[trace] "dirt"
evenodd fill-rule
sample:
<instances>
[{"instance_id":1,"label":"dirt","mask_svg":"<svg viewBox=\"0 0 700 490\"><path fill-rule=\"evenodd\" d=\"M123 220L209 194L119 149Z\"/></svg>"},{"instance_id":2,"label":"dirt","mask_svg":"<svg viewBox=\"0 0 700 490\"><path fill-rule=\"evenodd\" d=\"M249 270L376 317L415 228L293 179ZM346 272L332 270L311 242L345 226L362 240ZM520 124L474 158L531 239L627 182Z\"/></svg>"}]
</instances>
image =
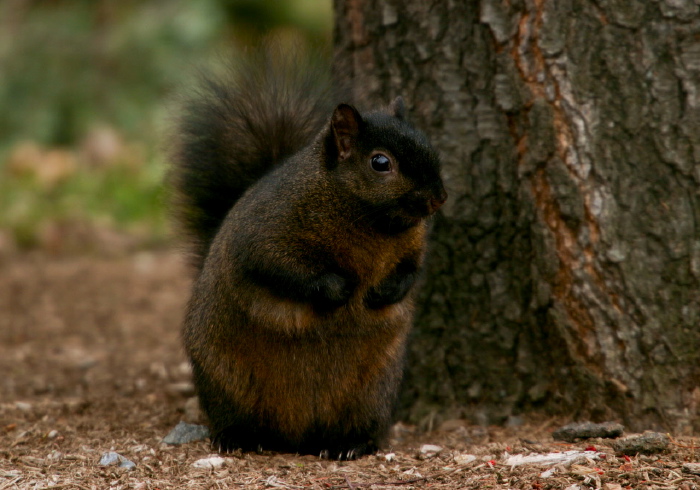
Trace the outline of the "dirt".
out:
<instances>
[{"instance_id":1,"label":"dirt","mask_svg":"<svg viewBox=\"0 0 700 490\"><path fill-rule=\"evenodd\" d=\"M349 462L326 461L315 457L284 454L228 454L217 468L197 468L194 463L214 455L206 441L168 447L160 441L181 420L196 417L192 412L190 373L179 341L179 327L191 280L177 253L159 250L118 257L52 257L45 254L15 255L0 260L0 490L56 488L76 489L265 488L354 489L411 488L527 488L531 489L622 488L700 488L700 464L700 440L689 437L672 437L669 449L659 455L615 455L610 440L596 439L574 443L556 443L550 432L569 421L530 416L521 426L508 428L472 426L465 421L449 421L435 431L424 433L408 425L396 424L389 446L376 455ZM516 466L507 456L529 456L580 451L577 461L564 464L529 463ZM136 464L133 469L99 465L100 458L111 450ZM420 451L424 444L438 445L438 449Z\"/></svg>"}]
</instances>

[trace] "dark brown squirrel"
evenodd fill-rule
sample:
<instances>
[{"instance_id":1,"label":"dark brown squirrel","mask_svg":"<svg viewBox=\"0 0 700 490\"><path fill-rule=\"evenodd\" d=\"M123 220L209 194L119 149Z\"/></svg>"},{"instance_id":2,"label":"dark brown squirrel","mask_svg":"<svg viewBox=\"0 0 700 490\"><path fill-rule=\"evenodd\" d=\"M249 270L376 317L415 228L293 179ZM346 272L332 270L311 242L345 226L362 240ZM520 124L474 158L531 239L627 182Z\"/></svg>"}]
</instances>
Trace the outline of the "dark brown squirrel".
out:
<instances>
[{"instance_id":1,"label":"dark brown squirrel","mask_svg":"<svg viewBox=\"0 0 700 490\"><path fill-rule=\"evenodd\" d=\"M172 179L180 222L193 244L195 265L198 272L184 320L184 340L201 406L209 420L213 446L221 451L274 450L349 460L376 451L387 436L402 374L406 339L412 322L415 285L426 251L428 219L446 200L438 157L425 136L406 121L403 99L397 97L386 111L361 113L350 104L338 104L319 70L298 60L267 56L243 66L235 81L220 82L210 79L184 109L173 154Z\"/></svg>"}]
</instances>

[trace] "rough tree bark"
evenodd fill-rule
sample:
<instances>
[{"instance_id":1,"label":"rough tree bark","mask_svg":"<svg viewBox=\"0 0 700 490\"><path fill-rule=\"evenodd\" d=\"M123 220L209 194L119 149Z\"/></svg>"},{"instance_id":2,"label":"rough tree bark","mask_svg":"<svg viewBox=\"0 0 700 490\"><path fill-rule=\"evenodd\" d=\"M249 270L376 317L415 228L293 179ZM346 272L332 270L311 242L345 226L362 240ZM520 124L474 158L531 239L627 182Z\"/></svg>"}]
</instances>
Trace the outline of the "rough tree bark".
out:
<instances>
[{"instance_id":1,"label":"rough tree bark","mask_svg":"<svg viewBox=\"0 0 700 490\"><path fill-rule=\"evenodd\" d=\"M658 427L683 433L700 430L700 7L693 0L451 0L336 0L335 67L372 101L384 103L400 93L407 99L415 124L426 131L442 154L450 200L435 225L433 246L407 369L401 415L418 421L428 417L463 416L482 423L500 422L529 409L568 414L572 418L619 419L633 429Z\"/></svg>"}]
</instances>

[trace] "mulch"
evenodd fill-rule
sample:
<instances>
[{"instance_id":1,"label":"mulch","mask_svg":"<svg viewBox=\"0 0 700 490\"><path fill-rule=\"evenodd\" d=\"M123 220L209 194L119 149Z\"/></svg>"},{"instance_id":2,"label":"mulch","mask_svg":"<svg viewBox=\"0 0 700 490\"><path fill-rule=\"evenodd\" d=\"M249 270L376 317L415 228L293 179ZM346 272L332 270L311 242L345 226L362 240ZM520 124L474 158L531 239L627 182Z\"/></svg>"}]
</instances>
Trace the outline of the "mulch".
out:
<instances>
[{"instance_id":1,"label":"mulch","mask_svg":"<svg viewBox=\"0 0 700 490\"><path fill-rule=\"evenodd\" d=\"M268 453L226 454L216 467L198 467L214 455L206 441L170 447L161 440L180 420L196 417L192 412L190 374L180 343L179 327L191 280L178 255L168 251L153 251L110 257L54 257L40 253L17 255L0 260L0 489L194 489L235 488L268 489L406 489L421 488L444 489L511 488L544 489L700 489L700 439L672 434L670 447L660 454L621 455L613 450L613 440L596 438L577 442L557 442L551 433L567 421L532 415L519 427L478 427L463 421L447 421L437 430L427 433L401 423L395 426L389 446L376 455L349 462L330 461L311 456ZM549 465L541 463L509 464L508 457L540 455L580 451L574 462ZM131 469L99 465L101 457L112 450L136 465ZM427 443L440 448L421 448Z\"/></svg>"}]
</instances>

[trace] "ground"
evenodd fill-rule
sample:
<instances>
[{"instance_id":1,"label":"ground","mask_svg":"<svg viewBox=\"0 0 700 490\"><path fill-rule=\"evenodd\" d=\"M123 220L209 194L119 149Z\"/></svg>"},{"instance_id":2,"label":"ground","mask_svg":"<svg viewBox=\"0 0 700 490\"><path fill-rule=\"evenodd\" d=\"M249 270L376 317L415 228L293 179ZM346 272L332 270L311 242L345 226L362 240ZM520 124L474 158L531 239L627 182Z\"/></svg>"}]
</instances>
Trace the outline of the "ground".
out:
<instances>
[{"instance_id":1,"label":"ground","mask_svg":"<svg viewBox=\"0 0 700 490\"><path fill-rule=\"evenodd\" d=\"M213 455L206 441L170 447L160 441L180 420L194 418L190 376L179 338L179 327L190 283L188 271L175 251L152 251L106 257L54 257L41 253L0 256L0 489L102 489L307 488L311 489L410 488L532 488L537 489L618 488L700 488L700 477L689 472L700 458L700 440L674 436L669 450L659 455L617 456L607 440L595 439L573 444L557 443L550 432L567 420L526 417L522 425L506 428L473 426L463 421L449 421L434 431L425 433L403 423L396 426L389 446L381 453L352 462L325 461L315 457L268 453L226 455L220 467L199 469L193 463ZM583 456L572 464L555 466L555 472L546 473L552 466L506 462L507 455L531 455L579 450ZM137 465L132 469L99 465L102 454L114 450ZM439 450L420 448L426 444L441 446Z\"/></svg>"}]
</instances>

